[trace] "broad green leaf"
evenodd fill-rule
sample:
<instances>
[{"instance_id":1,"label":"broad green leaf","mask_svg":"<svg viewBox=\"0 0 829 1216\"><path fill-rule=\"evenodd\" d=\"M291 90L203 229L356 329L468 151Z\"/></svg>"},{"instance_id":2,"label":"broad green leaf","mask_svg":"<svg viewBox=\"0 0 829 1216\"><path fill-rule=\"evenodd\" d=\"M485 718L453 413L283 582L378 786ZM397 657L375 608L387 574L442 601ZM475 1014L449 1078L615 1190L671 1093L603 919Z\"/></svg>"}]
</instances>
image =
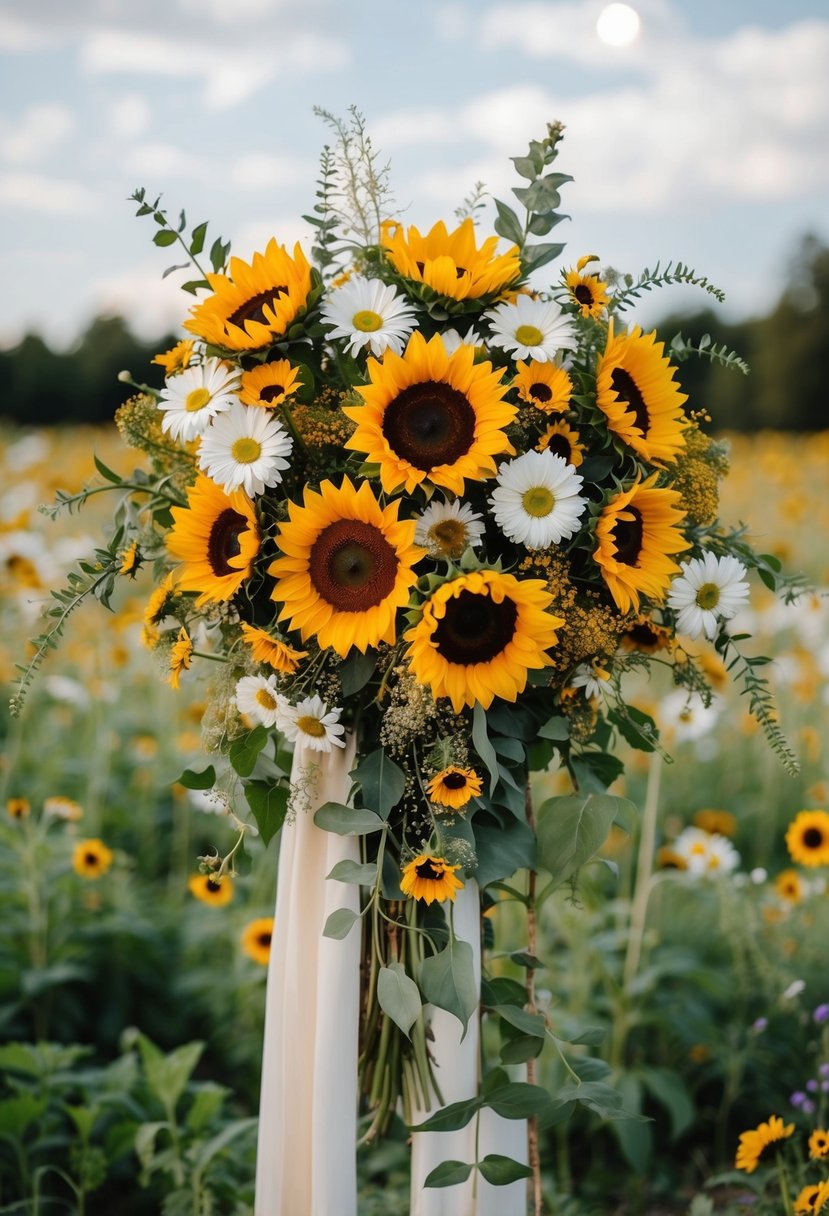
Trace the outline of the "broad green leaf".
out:
<instances>
[{"instance_id":1,"label":"broad green leaf","mask_svg":"<svg viewBox=\"0 0 829 1216\"><path fill-rule=\"evenodd\" d=\"M493 1012L500 1016L511 1025L525 1034L544 1039L546 1032L544 1016L539 1013L531 1013L512 1004L504 1004L491 1007Z\"/></svg>"},{"instance_id":2,"label":"broad green leaf","mask_svg":"<svg viewBox=\"0 0 829 1216\"><path fill-rule=\"evenodd\" d=\"M537 733L539 737L549 739L556 741L563 741L569 738L569 723L567 719L561 715L555 714L550 718L539 728Z\"/></svg>"},{"instance_id":3,"label":"broad green leaf","mask_svg":"<svg viewBox=\"0 0 829 1216\"><path fill-rule=\"evenodd\" d=\"M210 1162L235 1139L244 1134L249 1132L253 1133L258 1126L258 1118L252 1117L235 1120L227 1125L216 1135L206 1142L196 1146L198 1150L195 1159L195 1164L198 1170L204 1171Z\"/></svg>"},{"instance_id":4,"label":"broad green leaf","mask_svg":"<svg viewBox=\"0 0 829 1216\"><path fill-rule=\"evenodd\" d=\"M539 809L537 830L539 867L550 873L554 882L561 883L593 857L604 842L617 812L619 800L612 796L588 794L587 796L574 795L551 798Z\"/></svg>"},{"instance_id":5,"label":"broad green leaf","mask_svg":"<svg viewBox=\"0 0 829 1216\"><path fill-rule=\"evenodd\" d=\"M170 246L177 241L177 235L175 232L168 229L162 229L154 234L153 241L157 246L162 247Z\"/></svg>"},{"instance_id":6,"label":"broad green leaf","mask_svg":"<svg viewBox=\"0 0 829 1216\"><path fill-rule=\"evenodd\" d=\"M360 919L359 913L347 908L341 908L331 913L327 919L323 931L323 936L337 940L345 938L356 921Z\"/></svg>"},{"instance_id":7,"label":"broad green leaf","mask_svg":"<svg viewBox=\"0 0 829 1216\"><path fill-rule=\"evenodd\" d=\"M480 1108L481 1102L477 1097L449 1104L428 1117L424 1122L411 1128L413 1132L438 1131L454 1131L465 1127Z\"/></svg>"},{"instance_id":8,"label":"broad green leaf","mask_svg":"<svg viewBox=\"0 0 829 1216\"><path fill-rule=\"evenodd\" d=\"M178 783L188 790L207 790L212 789L215 783L216 776L214 767L211 765L204 770L198 772L186 768L178 778Z\"/></svg>"},{"instance_id":9,"label":"broad green leaf","mask_svg":"<svg viewBox=\"0 0 829 1216\"><path fill-rule=\"evenodd\" d=\"M612 783L623 773L624 765L618 757L610 753L599 751L586 751L574 757L571 762L578 786L582 794L604 794Z\"/></svg>"},{"instance_id":10,"label":"broad green leaf","mask_svg":"<svg viewBox=\"0 0 829 1216\"><path fill-rule=\"evenodd\" d=\"M503 1064L513 1064L522 1063L535 1058L540 1054L544 1047L544 1040L535 1036L522 1034L506 1041L501 1045L500 1058Z\"/></svg>"},{"instance_id":11,"label":"broad green leaf","mask_svg":"<svg viewBox=\"0 0 829 1216\"><path fill-rule=\"evenodd\" d=\"M196 1132L204 1131L211 1123L220 1110L225 1098L232 1092L228 1088L208 1081L200 1086L194 1096L186 1117L186 1125L191 1131Z\"/></svg>"},{"instance_id":12,"label":"broad green leaf","mask_svg":"<svg viewBox=\"0 0 829 1216\"><path fill-rule=\"evenodd\" d=\"M540 1087L523 1082L508 1082L486 1094L482 1103L506 1119L522 1119L541 1114L550 1104L550 1098L547 1092Z\"/></svg>"},{"instance_id":13,"label":"broad green leaf","mask_svg":"<svg viewBox=\"0 0 829 1216\"><path fill-rule=\"evenodd\" d=\"M530 1167L511 1158L498 1154L487 1154L478 1164L478 1169L482 1176L490 1185L497 1186L507 1185L523 1178L532 1177L532 1171Z\"/></svg>"},{"instance_id":14,"label":"broad green leaf","mask_svg":"<svg viewBox=\"0 0 829 1216\"><path fill-rule=\"evenodd\" d=\"M268 731L264 726L260 725L234 740L229 749L229 760L235 771L242 777L248 777L252 773L259 755L265 746L268 738Z\"/></svg>"},{"instance_id":15,"label":"broad green leaf","mask_svg":"<svg viewBox=\"0 0 829 1216\"><path fill-rule=\"evenodd\" d=\"M495 204L497 215L497 219L494 226L497 233L518 246L523 244L524 236L522 224L513 210L501 201L496 199Z\"/></svg>"},{"instance_id":16,"label":"broad green leaf","mask_svg":"<svg viewBox=\"0 0 829 1216\"><path fill-rule=\"evenodd\" d=\"M197 256L202 252L204 245L205 237L208 226L207 221L196 226L192 231L189 251L192 255Z\"/></svg>"},{"instance_id":17,"label":"broad green leaf","mask_svg":"<svg viewBox=\"0 0 829 1216\"><path fill-rule=\"evenodd\" d=\"M478 1003L478 991L475 983L472 948L469 943L450 937L446 947L440 953L426 958L421 965L418 977L419 988L426 1000L456 1016L462 1025L464 1038L469 1020Z\"/></svg>"},{"instance_id":18,"label":"broad green leaf","mask_svg":"<svg viewBox=\"0 0 829 1216\"><path fill-rule=\"evenodd\" d=\"M507 977L495 977L488 980L483 978L481 988L481 1002L487 1009L492 1009L498 1006L508 1004L522 1009L526 1001L526 990L523 984Z\"/></svg>"},{"instance_id":19,"label":"broad green leaf","mask_svg":"<svg viewBox=\"0 0 829 1216\"><path fill-rule=\"evenodd\" d=\"M201 1056L205 1046L203 1042L197 1041L186 1044L165 1055L152 1041L142 1034L137 1038L145 1075L148 1084L165 1109L172 1112Z\"/></svg>"},{"instance_id":20,"label":"broad green leaf","mask_svg":"<svg viewBox=\"0 0 829 1216\"><path fill-rule=\"evenodd\" d=\"M475 878L481 888L497 880L509 878L519 869L532 868L536 863L536 837L526 823L511 817L509 822L503 827L472 821L478 862Z\"/></svg>"},{"instance_id":21,"label":"broad green leaf","mask_svg":"<svg viewBox=\"0 0 829 1216\"><path fill-rule=\"evenodd\" d=\"M265 847L284 824L290 792L288 787L257 780L244 783L244 793L252 812Z\"/></svg>"},{"instance_id":22,"label":"broad green leaf","mask_svg":"<svg viewBox=\"0 0 829 1216\"><path fill-rule=\"evenodd\" d=\"M653 1098L668 1111L671 1122L671 1138L675 1141L693 1124L695 1117L695 1107L681 1078L669 1069L659 1068L642 1068L641 1073L642 1081Z\"/></svg>"},{"instance_id":23,"label":"broad green leaf","mask_svg":"<svg viewBox=\"0 0 829 1216\"><path fill-rule=\"evenodd\" d=\"M510 953L510 959L518 965L532 970L543 969L545 965L541 960L534 955L523 951Z\"/></svg>"},{"instance_id":24,"label":"broad green leaf","mask_svg":"<svg viewBox=\"0 0 829 1216\"><path fill-rule=\"evenodd\" d=\"M582 1104L595 1113L608 1120L640 1117L635 1113L623 1110L621 1093L610 1086L598 1081L585 1081L578 1085L568 1085L557 1091L555 1101L559 1103L574 1101Z\"/></svg>"},{"instance_id":25,"label":"broad green leaf","mask_svg":"<svg viewBox=\"0 0 829 1216\"><path fill-rule=\"evenodd\" d=\"M624 1156L630 1167L640 1176L648 1175L650 1169L653 1146L653 1136L650 1124L636 1119L613 1119L612 1124L612 1131L618 1141ZM642 1090L640 1080L636 1075L629 1073L621 1076L617 1082L620 1100L628 1110L637 1115L641 1114Z\"/></svg>"},{"instance_id":26,"label":"broad green leaf","mask_svg":"<svg viewBox=\"0 0 829 1216\"><path fill-rule=\"evenodd\" d=\"M354 648L341 665L339 671L340 679L344 696L350 696L362 689L371 677L375 669L377 661L377 652L370 648L365 654Z\"/></svg>"},{"instance_id":27,"label":"broad green leaf","mask_svg":"<svg viewBox=\"0 0 829 1216\"><path fill-rule=\"evenodd\" d=\"M333 802L327 802L314 814L314 823L323 830L330 831L342 836L367 834L385 828L384 821L372 811L364 808L356 808Z\"/></svg>"},{"instance_id":28,"label":"broad green leaf","mask_svg":"<svg viewBox=\"0 0 829 1216\"><path fill-rule=\"evenodd\" d=\"M436 1188L454 1186L466 1181L473 1169L474 1165L452 1160L447 1160L436 1167L429 1173L423 1183L424 1187Z\"/></svg>"},{"instance_id":29,"label":"broad green leaf","mask_svg":"<svg viewBox=\"0 0 829 1216\"><path fill-rule=\"evenodd\" d=\"M379 970L377 984L377 996L380 1007L408 1037L410 1029L420 1015L422 1006L420 993L417 986L399 962L393 962Z\"/></svg>"},{"instance_id":30,"label":"broad green leaf","mask_svg":"<svg viewBox=\"0 0 829 1216\"><path fill-rule=\"evenodd\" d=\"M18 1140L22 1138L26 1130L46 1110L47 1102L45 1098L35 1098L33 1094L23 1093L18 1096L0 1101L0 1135L9 1137Z\"/></svg>"},{"instance_id":31,"label":"broad green leaf","mask_svg":"<svg viewBox=\"0 0 829 1216\"><path fill-rule=\"evenodd\" d=\"M100 1112L99 1108L79 1105L66 1104L65 1109L74 1123L83 1142L89 1142L93 1127Z\"/></svg>"},{"instance_id":32,"label":"broad green leaf","mask_svg":"<svg viewBox=\"0 0 829 1216\"><path fill-rule=\"evenodd\" d=\"M170 1130L170 1123L166 1121L142 1123L136 1130L134 1144L135 1152L142 1166L144 1171L150 1172L155 1154L155 1141L159 1132L163 1130Z\"/></svg>"},{"instance_id":33,"label":"broad green leaf","mask_svg":"<svg viewBox=\"0 0 829 1216\"><path fill-rule=\"evenodd\" d=\"M373 862L362 864L349 859L343 859L335 865L326 877L327 879L340 882L368 886L373 886L377 878L377 864Z\"/></svg>"},{"instance_id":34,"label":"broad green leaf","mask_svg":"<svg viewBox=\"0 0 829 1216\"><path fill-rule=\"evenodd\" d=\"M393 808L402 798L405 787L405 774L386 754L382 749L377 749L366 757L353 773L354 779L359 782L362 790L362 801L385 820Z\"/></svg>"},{"instance_id":35,"label":"broad green leaf","mask_svg":"<svg viewBox=\"0 0 829 1216\"><path fill-rule=\"evenodd\" d=\"M473 745L478 755L488 770L490 777L490 783L489 794L493 793L499 777L497 755L489 739L487 731L486 714L480 703L476 703L473 712L473 724L472 735Z\"/></svg>"}]
</instances>

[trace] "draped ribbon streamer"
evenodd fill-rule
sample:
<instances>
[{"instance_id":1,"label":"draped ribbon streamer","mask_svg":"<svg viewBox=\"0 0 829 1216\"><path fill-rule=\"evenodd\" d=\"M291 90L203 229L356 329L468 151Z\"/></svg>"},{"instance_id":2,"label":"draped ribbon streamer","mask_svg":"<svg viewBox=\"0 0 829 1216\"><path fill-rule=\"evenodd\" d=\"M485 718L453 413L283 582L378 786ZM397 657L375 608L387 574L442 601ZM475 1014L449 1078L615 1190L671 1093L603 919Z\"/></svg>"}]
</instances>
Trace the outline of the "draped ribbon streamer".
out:
<instances>
[{"instance_id":1,"label":"draped ribbon streamer","mask_svg":"<svg viewBox=\"0 0 829 1216\"><path fill-rule=\"evenodd\" d=\"M349 738L347 748L321 754L296 744L290 784L300 792L296 817L282 829L278 867L276 906L267 988L254 1216L356 1216L356 1119L360 956L360 933L356 925L342 941L321 936L329 914L340 907L359 912L359 887L325 879L339 860L359 860L357 839L320 830L313 822L314 813L325 801L347 802L355 751L354 738Z\"/></svg>"}]
</instances>

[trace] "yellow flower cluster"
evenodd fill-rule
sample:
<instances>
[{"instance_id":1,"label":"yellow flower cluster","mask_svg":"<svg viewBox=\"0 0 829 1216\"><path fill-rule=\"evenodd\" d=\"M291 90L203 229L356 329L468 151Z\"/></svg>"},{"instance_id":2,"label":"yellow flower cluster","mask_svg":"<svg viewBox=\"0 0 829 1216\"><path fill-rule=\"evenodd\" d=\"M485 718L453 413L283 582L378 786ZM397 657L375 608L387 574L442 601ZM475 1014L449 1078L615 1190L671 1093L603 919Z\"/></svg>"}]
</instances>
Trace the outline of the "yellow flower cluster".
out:
<instances>
[{"instance_id":1,"label":"yellow flower cluster","mask_svg":"<svg viewBox=\"0 0 829 1216\"><path fill-rule=\"evenodd\" d=\"M577 589L570 579L568 561L553 550L535 553L523 559L518 566L519 573L544 578L553 597L550 612L564 619L564 624L558 628L558 643L551 652L554 671L565 672L585 659L597 655L611 655L617 649L619 638L624 629L624 620L613 607L603 603L598 591Z\"/></svg>"}]
</instances>

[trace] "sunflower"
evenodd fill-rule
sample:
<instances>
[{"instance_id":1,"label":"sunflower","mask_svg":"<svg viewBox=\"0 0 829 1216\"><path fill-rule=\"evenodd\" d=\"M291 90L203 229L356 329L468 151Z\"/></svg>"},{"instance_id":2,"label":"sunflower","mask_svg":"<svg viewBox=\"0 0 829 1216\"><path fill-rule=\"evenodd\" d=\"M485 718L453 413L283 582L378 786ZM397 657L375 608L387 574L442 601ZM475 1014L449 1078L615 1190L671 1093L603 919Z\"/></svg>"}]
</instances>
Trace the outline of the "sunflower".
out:
<instances>
[{"instance_id":1,"label":"sunflower","mask_svg":"<svg viewBox=\"0 0 829 1216\"><path fill-rule=\"evenodd\" d=\"M736 1168L750 1173L754 1172L767 1149L793 1134L795 1127L794 1123L784 1125L780 1117L772 1115L767 1122L763 1122L756 1128L741 1133L735 1162Z\"/></svg>"},{"instance_id":2,"label":"sunflower","mask_svg":"<svg viewBox=\"0 0 829 1216\"><path fill-rule=\"evenodd\" d=\"M495 474L494 455L514 452L503 430L515 417L516 407L503 401L507 388L489 362L474 364L475 348L465 345L449 356L438 334L427 343L419 331L413 335L401 357L388 350L381 361L370 358L366 366L372 383L357 389L363 399L363 405L344 407L344 413L358 425L344 447L366 454L367 461L379 465L382 487L388 494L403 486L408 493L425 480L462 495L465 477L477 481Z\"/></svg>"},{"instance_id":3,"label":"sunflower","mask_svg":"<svg viewBox=\"0 0 829 1216\"><path fill-rule=\"evenodd\" d=\"M190 668L193 649L193 644L186 628L182 626L170 652L169 684L175 689L179 689L181 673Z\"/></svg>"},{"instance_id":4,"label":"sunflower","mask_svg":"<svg viewBox=\"0 0 829 1216\"><path fill-rule=\"evenodd\" d=\"M607 416L609 428L644 459L673 461L684 448L684 431L687 424L682 408L687 398L674 380L675 369L664 355L664 343L657 343L655 331L645 336L637 326L630 334L615 334L611 319L605 351L598 362L596 383L598 408Z\"/></svg>"},{"instance_id":5,"label":"sunflower","mask_svg":"<svg viewBox=\"0 0 829 1216\"><path fill-rule=\"evenodd\" d=\"M694 814L692 821L695 826L707 832L721 835L730 838L736 834L738 824L736 816L729 811L710 808L704 808Z\"/></svg>"},{"instance_id":6,"label":"sunflower","mask_svg":"<svg viewBox=\"0 0 829 1216\"><path fill-rule=\"evenodd\" d=\"M581 441L580 433L571 427L563 420L558 420L548 425L536 444L536 450L540 452L549 450L555 455L560 456L567 463L577 468L583 463L585 448Z\"/></svg>"},{"instance_id":7,"label":"sunflower","mask_svg":"<svg viewBox=\"0 0 829 1216\"><path fill-rule=\"evenodd\" d=\"M218 907L227 905L233 898L233 881L226 876L217 881L211 874L198 874L190 877L188 881L188 889L195 898L204 903Z\"/></svg>"},{"instance_id":8,"label":"sunflower","mask_svg":"<svg viewBox=\"0 0 829 1216\"><path fill-rule=\"evenodd\" d=\"M545 651L557 642L556 630L565 621L545 611L553 599L542 580L522 580L494 570L482 570L457 577L440 585L426 602L420 620L404 636L410 644L406 655L417 682L431 687L434 698L449 697L456 712L477 702L487 709L496 696L513 703L526 686L529 669L541 669L553 663Z\"/></svg>"},{"instance_id":9,"label":"sunflower","mask_svg":"<svg viewBox=\"0 0 829 1216\"><path fill-rule=\"evenodd\" d=\"M569 408L573 387L571 378L565 370L551 362L518 361L516 365L518 370L509 387L516 389L520 399L546 413L563 413Z\"/></svg>"},{"instance_id":10,"label":"sunflower","mask_svg":"<svg viewBox=\"0 0 829 1216\"><path fill-rule=\"evenodd\" d=\"M805 1213L811 1216L822 1212L829 1198L829 1180L825 1180L817 1184L810 1184L803 1187L794 1200L793 1212L800 1216Z\"/></svg>"},{"instance_id":11,"label":"sunflower","mask_svg":"<svg viewBox=\"0 0 829 1216\"><path fill-rule=\"evenodd\" d=\"M381 245L388 259L403 278L427 285L436 293L454 300L477 299L498 294L518 279L521 272L518 248L514 244L501 256L496 253L498 236L488 237L479 249L476 244L474 221L468 216L456 230L449 232L443 222L439 220L424 236L412 225L407 234L399 223L387 220L381 227Z\"/></svg>"},{"instance_id":12,"label":"sunflower","mask_svg":"<svg viewBox=\"0 0 829 1216\"><path fill-rule=\"evenodd\" d=\"M829 1157L829 1132L822 1129L816 1129L811 1134L808 1141L809 1155L811 1159L821 1159Z\"/></svg>"},{"instance_id":13,"label":"sunflower","mask_svg":"<svg viewBox=\"0 0 829 1216\"><path fill-rule=\"evenodd\" d=\"M82 877L93 880L98 878L108 871L112 863L114 856L113 852L98 838L80 841L75 845L72 857L72 866L75 873Z\"/></svg>"},{"instance_id":14,"label":"sunflower","mask_svg":"<svg viewBox=\"0 0 829 1216\"><path fill-rule=\"evenodd\" d=\"M780 898L789 903L794 904L800 903L803 897L803 882L798 872L793 869L786 869L778 874L775 879L775 889Z\"/></svg>"},{"instance_id":15,"label":"sunflower","mask_svg":"<svg viewBox=\"0 0 829 1216\"><path fill-rule=\"evenodd\" d=\"M29 817L31 810L31 805L29 800L24 797L9 797L6 802L6 811L10 818L19 820Z\"/></svg>"},{"instance_id":16,"label":"sunflower","mask_svg":"<svg viewBox=\"0 0 829 1216\"><path fill-rule=\"evenodd\" d=\"M255 962L264 966L268 964L270 958L273 927L274 921L272 917L265 917L255 919L246 925L241 936L241 943L243 951Z\"/></svg>"},{"instance_id":17,"label":"sunflower","mask_svg":"<svg viewBox=\"0 0 829 1216\"><path fill-rule=\"evenodd\" d=\"M616 605L623 612L640 611L640 593L658 602L663 600L673 575L680 569L671 556L691 547L678 528L685 515L678 508L679 496L674 490L656 488L657 473L642 482L636 481L631 487L611 498L599 515L595 530L598 543L594 556Z\"/></svg>"},{"instance_id":18,"label":"sunflower","mask_svg":"<svg viewBox=\"0 0 829 1216\"><path fill-rule=\"evenodd\" d=\"M685 858L667 845L663 845L658 849L656 857L657 864L660 868L667 869L688 870L688 864Z\"/></svg>"},{"instance_id":19,"label":"sunflower","mask_svg":"<svg viewBox=\"0 0 829 1216\"><path fill-rule=\"evenodd\" d=\"M403 868L400 888L403 893L417 900L422 900L429 906L434 900L454 902L457 890L462 889L464 884L456 877L455 872L461 866L448 864L444 859L426 855L420 855L412 860Z\"/></svg>"},{"instance_id":20,"label":"sunflower","mask_svg":"<svg viewBox=\"0 0 829 1216\"><path fill-rule=\"evenodd\" d=\"M301 387L298 369L292 366L288 360L281 359L259 365L250 371L243 372L241 378L240 399L245 405L270 409L277 407Z\"/></svg>"},{"instance_id":21,"label":"sunflower","mask_svg":"<svg viewBox=\"0 0 829 1216\"><path fill-rule=\"evenodd\" d=\"M300 246L296 244L292 256L272 238L263 254L256 252L250 265L238 257L230 258L229 274L207 274L206 278L214 294L193 308L183 327L213 345L237 351L255 350L271 345L284 335L304 306L311 287L311 269Z\"/></svg>"},{"instance_id":22,"label":"sunflower","mask_svg":"<svg viewBox=\"0 0 829 1216\"><path fill-rule=\"evenodd\" d=\"M607 283L600 280L598 274L584 273L585 259L580 259L577 268L567 271L564 277L565 283L573 301L577 306L581 316L587 318L600 319L608 304Z\"/></svg>"},{"instance_id":23,"label":"sunflower","mask_svg":"<svg viewBox=\"0 0 829 1216\"><path fill-rule=\"evenodd\" d=\"M302 658L307 657L307 652L294 649L286 643L262 629L243 623L241 629L244 641L250 647L253 658L258 662L266 664L280 673L289 675L295 672Z\"/></svg>"},{"instance_id":24,"label":"sunflower","mask_svg":"<svg viewBox=\"0 0 829 1216\"><path fill-rule=\"evenodd\" d=\"M138 545L138 541L133 541L121 555L121 561L118 572L124 575L128 575L134 579L143 561Z\"/></svg>"},{"instance_id":25,"label":"sunflower","mask_svg":"<svg viewBox=\"0 0 829 1216\"><path fill-rule=\"evenodd\" d=\"M151 362L164 368L168 376L183 370L189 366L192 359L195 342L191 339L180 341L167 351L154 356Z\"/></svg>"},{"instance_id":26,"label":"sunflower","mask_svg":"<svg viewBox=\"0 0 829 1216\"><path fill-rule=\"evenodd\" d=\"M198 592L197 607L230 599L249 576L259 549L259 533L253 504L241 489L228 495L208 477L200 474L188 493L188 507L172 507L174 522L166 541L168 552L182 562L175 576L176 590Z\"/></svg>"},{"instance_id":27,"label":"sunflower","mask_svg":"<svg viewBox=\"0 0 829 1216\"><path fill-rule=\"evenodd\" d=\"M658 624L645 615L639 615L629 623L619 640L620 649L630 652L641 652L647 654L654 654L660 651L671 649L673 642L671 631L664 626Z\"/></svg>"},{"instance_id":28,"label":"sunflower","mask_svg":"<svg viewBox=\"0 0 829 1216\"><path fill-rule=\"evenodd\" d=\"M799 813L786 832L786 844L793 861L811 867L829 864L829 814L822 810L804 810Z\"/></svg>"},{"instance_id":29,"label":"sunflower","mask_svg":"<svg viewBox=\"0 0 829 1216\"><path fill-rule=\"evenodd\" d=\"M364 652L382 641L393 643L396 636L396 611L407 604L416 576L412 567L424 554L414 543L416 520L398 521L399 500L383 508L374 497L370 484L364 481L358 491L346 476L339 488L325 480L317 492L305 487L303 505L289 503L289 521L281 524L276 543L282 555L269 565L268 572L276 581L271 598L283 605L279 620L290 620L290 627L299 631L303 641L314 637L322 648L332 647L343 658L353 646Z\"/></svg>"},{"instance_id":30,"label":"sunflower","mask_svg":"<svg viewBox=\"0 0 829 1216\"><path fill-rule=\"evenodd\" d=\"M459 767L451 765L437 773L428 783L426 788L431 800L439 806L455 809L463 807L474 797L480 796L482 789L482 781L473 769Z\"/></svg>"}]
</instances>

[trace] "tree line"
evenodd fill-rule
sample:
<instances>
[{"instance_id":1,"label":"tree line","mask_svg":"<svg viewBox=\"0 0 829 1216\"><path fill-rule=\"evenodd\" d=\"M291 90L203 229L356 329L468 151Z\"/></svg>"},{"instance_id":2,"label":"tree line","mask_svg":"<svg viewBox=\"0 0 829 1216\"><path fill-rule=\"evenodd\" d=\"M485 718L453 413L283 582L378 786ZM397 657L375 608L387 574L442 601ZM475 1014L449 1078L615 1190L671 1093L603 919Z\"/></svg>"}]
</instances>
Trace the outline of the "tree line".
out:
<instances>
[{"instance_id":1,"label":"tree line","mask_svg":"<svg viewBox=\"0 0 829 1216\"><path fill-rule=\"evenodd\" d=\"M748 363L752 371L747 377L704 356L692 356L680 367L679 378L693 405L707 409L717 430L750 431L763 428L806 431L829 429L829 248L813 236L803 237L792 263L789 280L777 304L767 316L727 324L709 307L690 315L668 316L657 326L661 337L670 340L676 333L695 346L707 333L715 347L726 346ZM134 336L120 316L95 318L73 349L57 353L37 334L29 334L15 348L0 351L0 417L28 426L108 422L128 392L116 376L128 368L137 380L161 386L164 371L151 363L152 357L178 340L174 334L146 344Z\"/></svg>"}]
</instances>

